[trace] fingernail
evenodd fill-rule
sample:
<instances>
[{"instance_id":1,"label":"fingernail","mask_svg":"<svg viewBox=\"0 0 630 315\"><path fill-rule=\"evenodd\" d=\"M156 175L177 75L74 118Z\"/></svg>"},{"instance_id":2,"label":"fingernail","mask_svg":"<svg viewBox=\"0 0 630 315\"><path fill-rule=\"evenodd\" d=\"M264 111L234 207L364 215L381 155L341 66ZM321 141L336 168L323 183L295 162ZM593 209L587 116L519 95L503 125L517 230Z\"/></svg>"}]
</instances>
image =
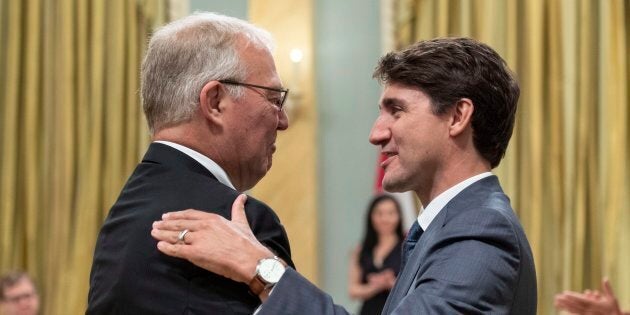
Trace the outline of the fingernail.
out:
<instances>
[{"instance_id":1,"label":"fingernail","mask_svg":"<svg viewBox=\"0 0 630 315\"><path fill-rule=\"evenodd\" d=\"M166 213L162 215L163 220L164 219L167 219L170 215L170 213Z\"/></svg>"}]
</instances>

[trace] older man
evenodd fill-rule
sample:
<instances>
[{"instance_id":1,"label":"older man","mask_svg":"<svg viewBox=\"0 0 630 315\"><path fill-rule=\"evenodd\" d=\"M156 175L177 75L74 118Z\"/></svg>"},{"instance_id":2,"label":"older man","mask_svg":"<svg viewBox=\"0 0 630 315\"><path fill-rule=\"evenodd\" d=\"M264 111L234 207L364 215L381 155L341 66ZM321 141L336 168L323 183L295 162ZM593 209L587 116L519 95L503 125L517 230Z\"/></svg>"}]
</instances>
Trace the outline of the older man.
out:
<instances>
[{"instance_id":1,"label":"older man","mask_svg":"<svg viewBox=\"0 0 630 315\"><path fill-rule=\"evenodd\" d=\"M0 310L3 310L0 314L9 315L34 315L38 314L39 308L39 296L33 280L24 272L11 272L0 277Z\"/></svg>"},{"instance_id":2,"label":"older man","mask_svg":"<svg viewBox=\"0 0 630 315\"><path fill-rule=\"evenodd\" d=\"M383 311L386 314L535 314L537 289L533 258L527 239L497 178L489 171L498 165L504 154L513 130L519 87L505 63L496 52L486 45L468 38L443 38L419 42L399 52L389 53L380 60L375 75L384 85L379 107L380 112L370 135L370 141L379 147L388 158L380 164L384 169L383 187L390 191L415 191L425 208L412 227L403 247L403 267ZM159 240L158 247L163 253L189 259L198 265L244 283L253 283L259 277L267 283L260 295L264 302L258 314L337 314L346 312L293 270L277 263L272 253L252 238L240 205L242 199L238 199L233 208L232 221L192 210L167 214L163 221L155 224L152 235ZM175 244L174 237L180 228L190 228L195 238L190 244ZM237 247L215 239L242 239L240 249L231 258L215 254Z\"/></svg>"},{"instance_id":3,"label":"older man","mask_svg":"<svg viewBox=\"0 0 630 315\"><path fill-rule=\"evenodd\" d=\"M288 91L282 88L271 53L272 41L267 32L238 19L209 13L199 13L171 23L156 31L150 41L142 67L142 90L143 106L153 142L123 188L118 199L111 209L98 237L90 279L88 314L251 314L261 301L249 292L248 286L198 268L186 260L170 258L156 250L156 242L149 234L153 222L161 218L162 213L172 209L196 208L230 218L230 205L240 193L253 187L271 168L277 132L288 128L288 119L282 107ZM275 213L262 203L250 197L245 207L255 238L292 266L288 238ZM180 243L194 238L185 230L177 235Z\"/></svg>"}]
</instances>

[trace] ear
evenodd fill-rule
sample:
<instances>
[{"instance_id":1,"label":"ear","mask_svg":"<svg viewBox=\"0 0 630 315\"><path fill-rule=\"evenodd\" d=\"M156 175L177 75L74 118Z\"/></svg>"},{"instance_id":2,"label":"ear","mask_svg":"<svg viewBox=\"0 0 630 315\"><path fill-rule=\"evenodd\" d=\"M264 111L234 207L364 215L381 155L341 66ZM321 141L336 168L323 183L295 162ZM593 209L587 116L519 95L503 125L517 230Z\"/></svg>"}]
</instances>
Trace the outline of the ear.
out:
<instances>
[{"instance_id":1,"label":"ear","mask_svg":"<svg viewBox=\"0 0 630 315\"><path fill-rule=\"evenodd\" d=\"M461 98L456 104L453 109L451 116L452 117L451 124L449 128L449 136L457 136L466 130L472 123L472 117L474 110L474 106L472 100L465 98Z\"/></svg>"},{"instance_id":2,"label":"ear","mask_svg":"<svg viewBox=\"0 0 630 315\"><path fill-rule=\"evenodd\" d=\"M210 81L203 86L199 96L200 104L200 110L203 116L207 119L212 121L216 121L221 118L224 110L222 102L227 97L227 93L223 88L220 82L216 81Z\"/></svg>"}]
</instances>

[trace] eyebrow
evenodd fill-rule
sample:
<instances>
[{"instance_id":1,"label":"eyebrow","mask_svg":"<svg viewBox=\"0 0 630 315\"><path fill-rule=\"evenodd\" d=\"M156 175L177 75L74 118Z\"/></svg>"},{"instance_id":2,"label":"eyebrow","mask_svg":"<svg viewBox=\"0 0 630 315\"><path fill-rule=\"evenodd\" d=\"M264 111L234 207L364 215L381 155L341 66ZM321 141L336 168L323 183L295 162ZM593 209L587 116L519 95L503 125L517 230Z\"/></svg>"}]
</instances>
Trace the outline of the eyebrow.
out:
<instances>
[{"instance_id":1,"label":"eyebrow","mask_svg":"<svg viewBox=\"0 0 630 315\"><path fill-rule=\"evenodd\" d=\"M379 108L390 108L396 106L402 107L406 107L404 101L398 98L389 97L387 98L382 99L379 105Z\"/></svg>"}]
</instances>

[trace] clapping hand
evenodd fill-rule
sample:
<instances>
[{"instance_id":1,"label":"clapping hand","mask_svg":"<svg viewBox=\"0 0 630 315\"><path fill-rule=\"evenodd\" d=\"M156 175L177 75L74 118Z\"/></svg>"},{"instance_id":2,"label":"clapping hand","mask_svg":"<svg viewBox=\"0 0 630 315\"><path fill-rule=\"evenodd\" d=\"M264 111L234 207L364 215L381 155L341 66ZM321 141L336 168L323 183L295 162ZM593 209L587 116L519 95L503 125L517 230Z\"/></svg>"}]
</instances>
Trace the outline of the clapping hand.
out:
<instances>
[{"instance_id":1,"label":"clapping hand","mask_svg":"<svg viewBox=\"0 0 630 315\"><path fill-rule=\"evenodd\" d=\"M555 305L558 309L567 311L573 314L588 315L622 315L623 313L620 308L617 300L607 278L602 281L602 291L593 290L587 290L582 293L570 291L565 291L555 296Z\"/></svg>"}]
</instances>

